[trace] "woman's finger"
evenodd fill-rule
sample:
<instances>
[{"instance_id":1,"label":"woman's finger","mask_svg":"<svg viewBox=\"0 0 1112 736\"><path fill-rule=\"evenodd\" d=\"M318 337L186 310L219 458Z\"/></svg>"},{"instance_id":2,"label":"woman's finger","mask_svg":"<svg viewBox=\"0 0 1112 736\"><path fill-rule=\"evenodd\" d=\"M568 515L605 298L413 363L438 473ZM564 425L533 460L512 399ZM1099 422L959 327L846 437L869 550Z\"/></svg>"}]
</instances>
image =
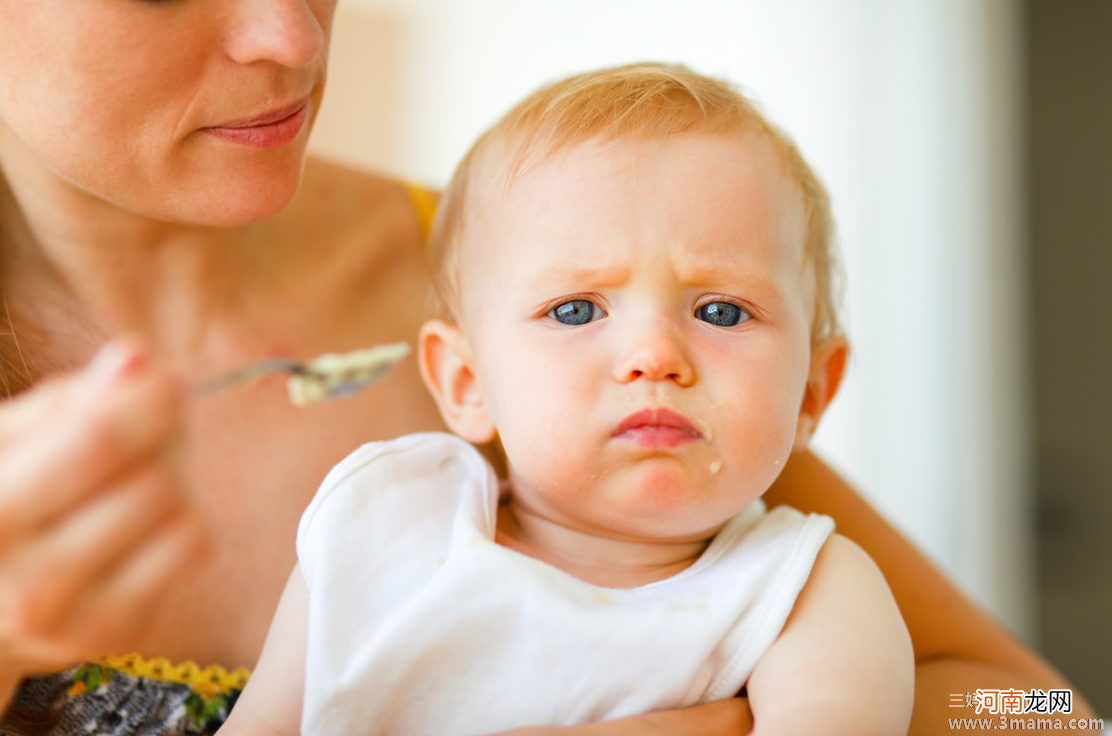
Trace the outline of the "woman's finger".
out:
<instances>
[{"instance_id":1,"label":"woman's finger","mask_svg":"<svg viewBox=\"0 0 1112 736\"><path fill-rule=\"evenodd\" d=\"M105 578L103 582L73 608L66 625L74 649L82 658L106 652L124 652L132 650L155 619L159 601L189 574L207 554L208 543L197 520L188 514L179 514L168 519L150 534L133 554L121 559Z\"/></svg>"},{"instance_id":2,"label":"woman's finger","mask_svg":"<svg viewBox=\"0 0 1112 736\"><path fill-rule=\"evenodd\" d=\"M105 386L103 370L93 368L81 380L43 401L37 397L30 401L50 413L12 438L12 419L5 417L3 430L9 434L0 439L0 539L11 543L56 520L61 515L120 476L126 475L171 441L180 428L184 392L179 381L162 371L143 369L134 374L118 375Z\"/></svg>"},{"instance_id":3,"label":"woman's finger","mask_svg":"<svg viewBox=\"0 0 1112 736\"><path fill-rule=\"evenodd\" d=\"M160 464L154 464L110 489L95 496L52 525L19 549L18 562L12 571L10 564L3 574L16 577L14 599L9 605L19 605L21 620L34 631L50 631L88 591L103 583L104 574L121 558L134 553L137 545L167 517L182 510L181 492L175 481Z\"/></svg>"},{"instance_id":4,"label":"woman's finger","mask_svg":"<svg viewBox=\"0 0 1112 736\"><path fill-rule=\"evenodd\" d=\"M156 603L204 556L207 546L201 525L192 512L177 510L163 515L123 552L88 576L62 581L39 566L24 572L39 575L37 579L24 574L15 579L0 579L0 661L21 663L23 669L36 669L128 649L151 620Z\"/></svg>"}]
</instances>

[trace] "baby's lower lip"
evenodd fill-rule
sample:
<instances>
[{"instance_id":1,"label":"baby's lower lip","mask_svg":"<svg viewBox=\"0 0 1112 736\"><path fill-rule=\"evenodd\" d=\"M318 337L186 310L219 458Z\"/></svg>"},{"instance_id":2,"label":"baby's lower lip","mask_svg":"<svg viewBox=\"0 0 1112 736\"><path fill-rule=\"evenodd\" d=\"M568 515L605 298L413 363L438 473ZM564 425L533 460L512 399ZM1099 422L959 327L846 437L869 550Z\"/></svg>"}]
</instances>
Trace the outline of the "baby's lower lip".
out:
<instances>
[{"instance_id":1,"label":"baby's lower lip","mask_svg":"<svg viewBox=\"0 0 1112 736\"><path fill-rule=\"evenodd\" d=\"M654 449L675 447L688 442L694 441L700 438L699 433L691 429L660 425L642 425L624 430L615 436L616 439L628 441L642 447Z\"/></svg>"}]
</instances>

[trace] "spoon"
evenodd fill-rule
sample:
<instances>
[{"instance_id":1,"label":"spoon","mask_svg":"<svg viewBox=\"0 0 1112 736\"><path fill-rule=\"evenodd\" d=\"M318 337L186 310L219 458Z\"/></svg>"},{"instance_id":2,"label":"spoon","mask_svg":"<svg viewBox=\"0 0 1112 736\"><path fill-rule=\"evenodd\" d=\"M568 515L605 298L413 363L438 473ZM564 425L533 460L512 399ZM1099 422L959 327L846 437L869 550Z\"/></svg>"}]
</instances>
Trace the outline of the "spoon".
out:
<instances>
[{"instance_id":1,"label":"spoon","mask_svg":"<svg viewBox=\"0 0 1112 736\"><path fill-rule=\"evenodd\" d=\"M288 373L287 389L291 403L297 406L304 406L350 395L365 389L385 376L411 349L406 342L397 342L341 354L328 353L309 360L286 358L270 358L251 363L237 369L202 379L192 386L194 395L207 396L230 387L249 383L271 373Z\"/></svg>"}]
</instances>

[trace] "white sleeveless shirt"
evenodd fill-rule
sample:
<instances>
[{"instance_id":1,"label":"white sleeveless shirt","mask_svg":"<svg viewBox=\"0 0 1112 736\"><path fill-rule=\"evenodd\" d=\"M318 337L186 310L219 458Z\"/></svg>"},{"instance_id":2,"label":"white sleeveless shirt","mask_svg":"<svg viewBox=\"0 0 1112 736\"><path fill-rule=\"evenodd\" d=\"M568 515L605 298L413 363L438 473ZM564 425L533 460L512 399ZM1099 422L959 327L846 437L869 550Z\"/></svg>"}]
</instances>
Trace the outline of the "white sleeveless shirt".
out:
<instances>
[{"instance_id":1,"label":"white sleeveless shirt","mask_svg":"<svg viewBox=\"0 0 1112 736\"><path fill-rule=\"evenodd\" d=\"M694 565L670 578L633 589L613 589L592 585L494 542L499 487L494 472L472 446L450 434L426 433L363 446L333 468L302 518L297 539L299 561L310 595L302 734L389 734L393 736L468 736L532 725L566 725L591 722L733 696L745 684L757 660L778 636L834 522L782 506L767 512L759 499L727 523Z\"/></svg>"}]
</instances>

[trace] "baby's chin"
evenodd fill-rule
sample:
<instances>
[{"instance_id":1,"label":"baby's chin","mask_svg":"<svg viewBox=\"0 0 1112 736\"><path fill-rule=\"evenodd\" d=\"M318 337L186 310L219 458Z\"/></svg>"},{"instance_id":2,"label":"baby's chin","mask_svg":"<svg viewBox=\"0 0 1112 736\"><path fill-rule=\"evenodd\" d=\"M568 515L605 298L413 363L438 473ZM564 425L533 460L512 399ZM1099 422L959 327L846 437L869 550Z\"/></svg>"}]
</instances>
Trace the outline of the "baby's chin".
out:
<instances>
[{"instance_id":1,"label":"baby's chin","mask_svg":"<svg viewBox=\"0 0 1112 736\"><path fill-rule=\"evenodd\" d=\"M597 513L604 510L609 517L607 526L616 532L635 537L689 541L710 537L731 517L761 494L744 492L742 484L723 477L721 462L713 461L695 466L668 461L647 461L615 474L596 493L587 495L588 513Z\"/></svg>"}]
</instances>

